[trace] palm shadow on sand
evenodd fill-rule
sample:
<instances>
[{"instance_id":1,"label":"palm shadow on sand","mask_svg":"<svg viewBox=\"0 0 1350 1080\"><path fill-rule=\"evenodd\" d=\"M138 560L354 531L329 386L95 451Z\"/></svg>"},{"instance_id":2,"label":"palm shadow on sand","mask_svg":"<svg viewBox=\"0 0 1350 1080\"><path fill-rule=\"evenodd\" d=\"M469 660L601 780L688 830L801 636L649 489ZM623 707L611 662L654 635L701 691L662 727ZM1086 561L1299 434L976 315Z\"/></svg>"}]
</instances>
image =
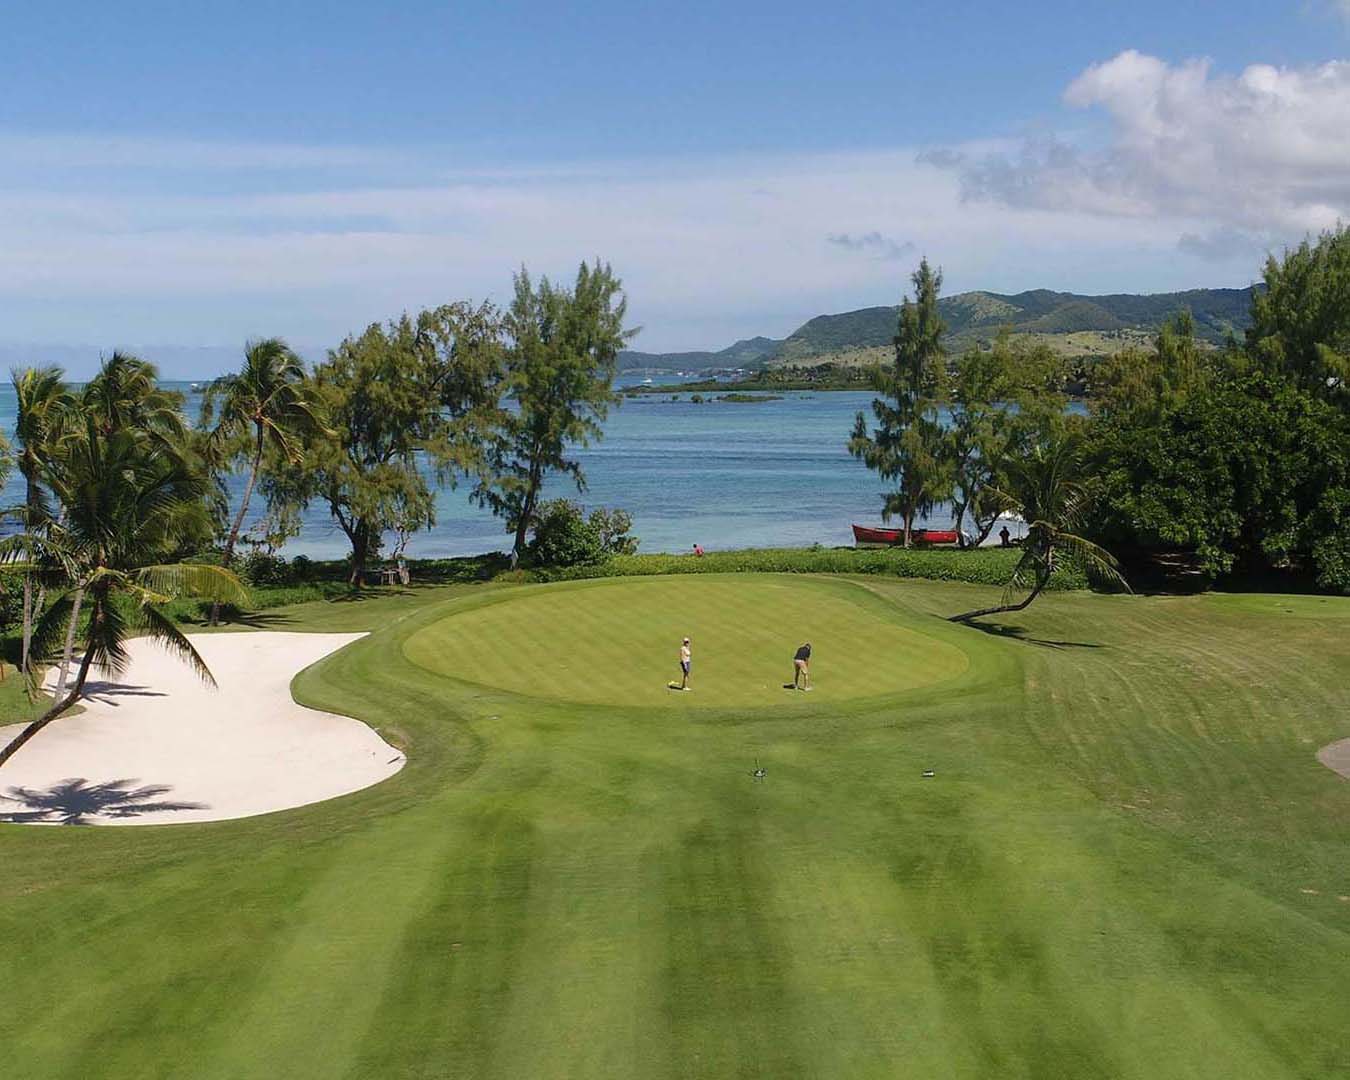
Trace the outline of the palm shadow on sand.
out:
<instances>
[{"instance_id":1,"label":"palm shadow on sand","mask_svg":"<svg viewBox=\"0 0 1350 1080\"><path fill-rule=\"evenodd\" d=\"M13 786L0 796L0 803L18 803L23 809L11 812L0 811L0 822L16 824L27 823L44 823L74 825L90 824L93 818L126 819L148 813L205 809L207 804L164 800L160 798L172 790L170 785L137 785L137 780L121 779L92 783L84 778L67 778L46 790Z\"/></svg>"},{"instance_id":2,"label":"palm shadow on sand","mask_svg":"<svg viewBox=\"0 0 1350 1080\"><path fill-rule=\"evenodd\" d=\"M125 697L166 697L167 693L144 686L126 684L109 681L97 681L91 680L86 682L82 695L84 699L93 700L103 704L116 706L120 703L115 699Z\"/></svg>"}]
</instances>

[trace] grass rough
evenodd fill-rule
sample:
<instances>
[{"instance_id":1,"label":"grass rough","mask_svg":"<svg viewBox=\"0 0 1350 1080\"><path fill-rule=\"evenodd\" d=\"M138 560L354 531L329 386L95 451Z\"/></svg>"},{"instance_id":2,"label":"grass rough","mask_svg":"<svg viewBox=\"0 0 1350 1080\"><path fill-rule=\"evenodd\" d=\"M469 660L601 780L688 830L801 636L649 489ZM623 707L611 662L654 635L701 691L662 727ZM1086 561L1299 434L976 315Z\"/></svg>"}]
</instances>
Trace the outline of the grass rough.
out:
<instances>
[{"instance_id":1,"label":"grass rough","mask_svg":"<svg viewBox=\"0 0 1350 1080\"><path fill-rule=\"evenodd\" d=\"M642 589L681 582L424 588L271 611L276 628L375 631L296 678L304 703L360 716L409 750L408 766L384 784L327 803L238 822L148 828L0 828L0 977L16 1007L0 1012L0 1044L9 1075L28 1077L593 1077L1303 1078L1350 1074L1344 988L1350 978L1350 890L1345 881L1350 785L1315 762L1314 749L1346 734L1347 600L1330 598L1133 597L1062 591L983 631L942 618L990 601L996 589L871 575L828 587L857 589L860 637L882 620L962 651L967 674L863 699L804 694L799 708L672 709L539 699L438 674L407 659L410 642L501 595L515 605L567 594L581 611L601 597L619 617L574 639L599 681L647 619L662 617ZM746 579L745 605L773 614L758 580L800 591L809 610L817 582L785 576ZM495 642L504 657L530 662L530 619ZM902 674L908 657L901 647L887 661Z\"/></svg>"}]
</instances>

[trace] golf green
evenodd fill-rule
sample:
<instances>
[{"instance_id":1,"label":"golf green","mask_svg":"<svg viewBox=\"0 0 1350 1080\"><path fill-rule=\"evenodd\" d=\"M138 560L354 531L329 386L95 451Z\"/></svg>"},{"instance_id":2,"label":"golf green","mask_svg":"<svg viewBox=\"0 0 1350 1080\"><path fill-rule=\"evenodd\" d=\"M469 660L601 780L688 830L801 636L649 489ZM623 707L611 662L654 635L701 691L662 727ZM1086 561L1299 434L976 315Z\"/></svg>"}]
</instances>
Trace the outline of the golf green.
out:
<instances>
[{"instance_id":1,"label":"golf green","mask_svg":"<svg viewBox=\"0 0 1350 1080\"><path fill-rule=\"evenodd\" d=\"M1047 594L1026 611L966 628L943 617L996 600L998 590L930 582L746 575L545 585L427 588L267 613L275 629L372 631L294 680L301 702L363 718L409 755L394 778L348 796L282 813L212 824L106 828L0 827L0 1059L14 1078L254 1078L881 1078L1282 1080L1350 1076L1350 784L1316 761L1316 748L1350 735L1348 600ZM793 648L808 636L816 649L817 692L783 692ZM683 634L694 638L694 693L666 692Z\"/></svg>"},{"instance_id":2,"label":"golf green","mask_svg":"<svg viewBox=\"0 0 1350 1080\"><path fill-rule=\"evenodd\" d=\"M409 659L432 672L541 699L632 707L675 704L705 708L783 707L793 678L793 654L802 642L812 643L813 691L821 702L874 697L940 682L964 673L969 663L961 648L918 627L917 620L854 583L844 581L686 577L593 583L496 597L472 610L457 612L409 637L404 650ZM689 636L694 658L690 695L671 693L670 685L679 685L679 647Z\"/></svg>"}]
</instances>

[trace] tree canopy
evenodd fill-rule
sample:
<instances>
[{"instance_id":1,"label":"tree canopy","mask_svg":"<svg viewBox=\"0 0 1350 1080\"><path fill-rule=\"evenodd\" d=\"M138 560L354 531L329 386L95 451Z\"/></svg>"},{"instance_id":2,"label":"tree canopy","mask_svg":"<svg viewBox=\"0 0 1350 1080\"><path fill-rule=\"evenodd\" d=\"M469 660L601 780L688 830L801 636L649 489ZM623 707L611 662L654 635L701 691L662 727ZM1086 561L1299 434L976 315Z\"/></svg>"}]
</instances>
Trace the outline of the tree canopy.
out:
<instances>
[{"instance_id":1,"label":"tree canopy","mask_svg":"<svg viewBox=\"0 0 1350 1080\"><path fill-rule=\"evenodd\" d=\"M67 690L63 670L54 701L0 751L0 765L79 699L93 665L116 675L127 664L126 642L134 630L159 642L210 680L210 674L191 644L161 606L174 596L183 594L238 601L244 593L237 579L224 567L180 561L185 550L198 550L209 541L209 475L174 406L180 399L159 387L154 366L123 354L114 354L76 400L66 397L58 372L20 372L14 380L26 393L25 407L34 413L24 427L27 439L42 450L34 455L30 481L55 503L54 512L23 513L23 532L0 542L0 556L21 563L28 574L38 576L52 596L31 625L31 654L41 662L55 659L64 640L67 663L78 639L79 655L74 682ZM36 410L42 402L63 412L59 427L39 426Z\"/></svg>"},{"instance_id":2,"label":"tree canopy","mask_svg":"<svg viewBox=\"0 0 1350 1080\"><path fill-rule=\"evenodd\" d=\"M489 426L496 417L502 372L496 313L491 307L457 303L403 316L383 326L374 323L358 336L346 338L313 373L310 390L322 424L311 427L302 453L290 468L279 468L265 487L274 512L297 508L317 499L325 505L351 545L351 580L358 584L368 564L379 555L385 532L411 533L435 523L435 504L431 478L447 484L481 467Z\"/></svg>"},{"instance_id":3,"label":"tree canopy","mask_svg":"<svg viewBox=\"0 0 1350 1080\"><path fill-rule=\"evenodd\" d=\"M1292 379L1300 389L1336 399L1345 407L1350 401L1350 226L1342 225L1321 235L1316 242L1306 240L1280 258L1269 256L1263 273L1265 289L1256 291L1252 305L1252 324L1246 335L1247 349L1256 361Z\"/></svg>"},{"instance_id":4,"label":"tree canopy","mask_svg":"<svg viewBox=\"0 0 1350 1080\"><path fill-rule=\"evenodd\" d=\"M603 421L621 398L613 389L618 353L636 331L625 330L626 304L621 283L609 266L581 264L571 289L554 285L545 277L535 286L525 269L516 275L513 301L502 322L506 338L505 408L499 411L473 498L503 518L514 535L513 560L523 554L547 476L559 472L570 478L579 493L586 490L586 478L579 462L568 454L572 446L585 446L603 437Z\"/></svg>"},{"instance_id":5,"label":"tree canopy","mask_svg":"<svg viewBox=\"0 0 1350 1080\"><path fill-rule=\"evenodd\" d=\"M864 413L858 412L849 445L849 451L894 488L883 495L882 516L887 522L895 515L902 517L904 544L909 547L914 521L950 495L952 476L950 456L944 452L945 432L938 413L946 392L945 352L941 340L945 326L937 305L943 276L924 259L911 277L915 297L904 297L899 312L893 365L880 365L871 379L878 396L871 403L875 424L870 428Z\"/></svg>"}]
</instances>

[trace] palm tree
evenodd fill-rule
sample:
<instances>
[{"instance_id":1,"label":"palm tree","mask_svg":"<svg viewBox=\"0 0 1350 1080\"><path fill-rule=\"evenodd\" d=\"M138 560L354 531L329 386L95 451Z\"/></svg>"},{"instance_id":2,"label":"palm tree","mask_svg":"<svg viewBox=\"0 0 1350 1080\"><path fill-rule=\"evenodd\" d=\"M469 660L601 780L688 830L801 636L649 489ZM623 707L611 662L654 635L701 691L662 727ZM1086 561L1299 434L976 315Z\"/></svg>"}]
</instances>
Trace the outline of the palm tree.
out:
<instances>
[{"instance_id":1,"label":"palm tree","mask_svg":"<svg viewBox=\"0 0 1350 1080\"><path fill-rule=\"evenodd\" d=\"M186 449L189 433L183 414L184 394L161 388L158 383L159 374L156 365L132 355L115 350L103 363L98 373L85 386L78 401L79 409L100 435L106 437L118 431L137 430L164 448L181 456ZM81 589L77 588L73 595L56 692L59 698L63 693L73 658L77 627L80 621L84 597Z\"/></svg>"},{"instance_id":2,"label":"palm tree","mask_svg":"<svg viewBox=\"0 0 1350 1080\"><path fill-rule=\"evenodd\" d=\"M19 445L17 465L25 484L23 511L23 527L26 532L33 533L45 528L51 517L49 502L42 481L43 464L51 455L70 417L74 400L63 380L65 375L59 367L50 366L17 370L11 372L17 405L15 437ZM33 593L34 574L31 569L25 572L24 584L21 671L27 675L29 665L29 653L35 609ZM39 592L36 610L41 611L43 594Z\"/></svg>"},{"instance_id":3,"label":"palm tree","mask_svg":"<svg viewBox=\"0 0 1350 1080\"><path fill-rule=\"evenodd\" d=\"M1091 580L1129 589L1114 555L1072 530L1078 529L1089 505L1088 489L1081 476L1082 460L1080 439L1072 432L1059 432L1005 465L1006 507L1017 512L1029 523L1022 554L1005 589L1002 605L976 610L951 617L951 621L966 622L983 616L1026 609L1041 593L1052 576L1058 556L1064 552L1078 559ZM1030 588L1026 596L1014 602L1012 598L1021 590Z\"/></svg>"},{"instance_id":4,"label":"palm tree","mask_svg":"<svg viewBox=\"0 0 1350 1080\"><path fill-rule=\"evenodd\" d=\"M282 340L274 338L248 343L241 371L216 379L208 388L202 406L202 425L209 428L219 412L210 437L217 446L249 438L249 471L242 498L226 540L222 560L224 566L230 567L268 445L292 464L298 460L301 449L293 437L308 427L318 425L314 403L306 399L304 362ZM218 607L212 607L211 624L218 622Z\"/></svg>"},{"instance_id":5,"label":"palm tree","mask_svg":"<svg viewBox=\"0 0 1350 1080\"><path fill-rule=\"evenodd\" d=\"M82 653L72 686L60 689L49 708L0 751L0 767L40 731L78 702L93 665L116 676L128 661L126 642L136 629L187 661L208 683L213 678L193 646L160 607L175 595L198 595L214 600L242 600L244 590L232 573L216 566L160 562L180 544L185 522L197 514L208 485L206 478L156 433L135 427L104 431L98 417L89 414L83 431L70 433L63 442L62 453L50 463L46 479L65 510L63 522L50 524L43 533L14 537L0 544L0 556L36 552L65 571L65 587L33 628L32 651L35 657L48 657L75 620L71 617L78 596L87 610Z\"/></svg>"},{"instance_id":6,"label":"palm tree","mask_svg":"<svg viewBox=\"0 0 1350 1080\"><path fill-rule=\"evenodd\" d=\"M158 385L159 372L154 364L129 354L114 351L111 357L103 362L99 372L84 388L80 400L83 410L93 417L101 433L105 436L120 428L140 428L162 442L179 445L187 431L183 413L184 395L178 391L166 390Z\"/></svg>"}]
</instances>

